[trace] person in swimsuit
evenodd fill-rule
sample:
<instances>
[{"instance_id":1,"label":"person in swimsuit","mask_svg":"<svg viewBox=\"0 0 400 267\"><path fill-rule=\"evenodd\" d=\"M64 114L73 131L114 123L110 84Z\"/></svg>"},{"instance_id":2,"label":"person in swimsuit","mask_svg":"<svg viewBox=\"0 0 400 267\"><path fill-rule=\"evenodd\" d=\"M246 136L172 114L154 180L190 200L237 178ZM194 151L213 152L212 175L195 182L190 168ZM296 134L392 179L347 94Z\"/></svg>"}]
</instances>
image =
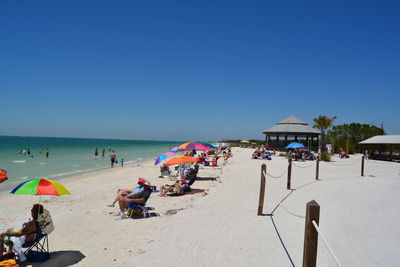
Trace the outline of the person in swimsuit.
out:
<instances>
[{"instance_id":1,"label":"person in swimsuit","mask_svg":"<svg viewBox=\"0 0 400 267\"><path fill-rule=\"evenodd\" d=\"M98 156L98 148L96 146L95 153L94 154L97 159Z\"/></svg>"},{"instance_id":2,"label":"person in swimsuit","mask_svg":"<svg viewBox=\"0 0 400 267\"><path fill-rule=\"evenodd\" d=\"M116 161L116 156L115 151L113 151L110 153L111 167L112 168L113 168Z\"/></svg>"}]
</instances>

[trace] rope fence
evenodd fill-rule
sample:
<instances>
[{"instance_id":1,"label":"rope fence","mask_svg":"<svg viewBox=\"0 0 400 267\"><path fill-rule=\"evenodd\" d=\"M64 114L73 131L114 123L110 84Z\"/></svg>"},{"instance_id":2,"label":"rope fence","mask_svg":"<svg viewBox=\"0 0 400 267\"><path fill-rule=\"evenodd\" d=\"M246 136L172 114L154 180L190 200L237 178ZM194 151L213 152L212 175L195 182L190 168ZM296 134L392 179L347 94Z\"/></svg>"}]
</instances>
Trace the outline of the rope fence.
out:
<instances>
[{"instance_id":1,"label":"rope fence","mask_svg":"<svg viewBox=\"0 0 400 267\"><path fill-rule=\"evenodd\" d=\"M278 179L279 178L284 177L282 176L286 173L287 169L288 168L286 168L281 175L275 176L267 172L264 173L265 176L269 176L269 177Z\"/></svg>"},{"instance_id":2,"label":"rope fence","mask_svg":"<svg viewBox=\"0 0 400 267\"><path fill-rule=\"evenodd\" d=\"M261 182L258 215L266 215L262 213L263 207L266 182L266 177L275 178L281 178L287 172L287 179L288 184L287 189L291 191L283 199L278 201L271 194L269 196L273 202L277 204L268 216L273 216L275 211L280 207L287 213L295 217L305 220L304 246L303 257L303 266L315 267L316 265L318 244L318 238L320 237L330 256L338 267L342 266L336 255L334 253L332 248L327 241L319 226L319 211L320 207L318 203L314 200L307 203L306 213L305 216L292 211L283 203L295 190L291 189L291 184L290 186L292 165L299 168L308 168L312 166L316 166L316 177L314 182L318 182L319 178L319 159L318 157L316 164L306 165L308 166L300 166L291 162L293 161L289 159L289 164L280 175L276 176L269 173L265 164L262 164L261 169ZM355 160L346 164L340 164L329 162L325 163L336 166L348 166L361 163L361 177L365 176L364 175L365 164L372 163L378 165L386 165L387 163L382 164L368 160L366 161L364 156L359 160ZM294 265L289 254L286 249L287 254L293 265ZM308 185L307 184L297 188L298 189ZM273 222L275 229L277 228L274 222ZM281 241L282 245L285 246L282 240Z\"/></svg>"},{"instance_id":3,"label":"rope fence","mask_svg":"<svg viewBox=\"0 0 400 267\"><path fill-rule=\"evenodd\" d=\"M271 196L271 197L273 201L278 203L274 210L275 211L278 207L282 207L284 211L285 211L289 214L296 217L303 219L305 219L305 216L298 214L295 213L289 210L283 203L285 201L286 197L282 200L281 201L277 201L274 197Z\"/></svg>"},{"instance_id":4,"label":"rope fence","mask_svg":"<svg viewBox=\"0 0 400 267\"><path fill-rule=\"evenodd\" d=\"M305 166L301 166L294 163L292 163L292 165L298 168L308 168L314 166L314 164L312 164Z\"/></svg>"},{"instance_id":5,"label":"rope fence","mask_svg":"<svg viewBox=\"0 0 400 267\"><path fill-rule=\"evenodd\" d=\"M333 252L332 248L329 245L324 236L321 232L318 225L315 220L312 220L312 223L315 229L318 233L319 236L323 242L328 251L330 255L331 256L338 267L341 267L341 265L338 259Z\"/></svg>"}]
</instances>

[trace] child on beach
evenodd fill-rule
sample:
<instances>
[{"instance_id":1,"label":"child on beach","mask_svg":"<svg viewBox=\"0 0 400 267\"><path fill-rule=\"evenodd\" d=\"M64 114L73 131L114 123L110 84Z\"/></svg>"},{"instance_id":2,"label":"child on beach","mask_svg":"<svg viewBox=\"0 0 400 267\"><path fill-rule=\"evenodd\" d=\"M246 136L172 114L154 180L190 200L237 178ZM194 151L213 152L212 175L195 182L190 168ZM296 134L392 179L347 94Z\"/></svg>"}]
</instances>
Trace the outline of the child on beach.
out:
<instances>
[{"instance_id":1,"label":"child on beach","mask_svg":"<svg viewBox=\"0 0 400 267\"><path fill-rule=\"evenodd\" d=\"M124 165L124 159L122 157L120 161L121 167L125 166Z\"/></svg>"}]
</instances>

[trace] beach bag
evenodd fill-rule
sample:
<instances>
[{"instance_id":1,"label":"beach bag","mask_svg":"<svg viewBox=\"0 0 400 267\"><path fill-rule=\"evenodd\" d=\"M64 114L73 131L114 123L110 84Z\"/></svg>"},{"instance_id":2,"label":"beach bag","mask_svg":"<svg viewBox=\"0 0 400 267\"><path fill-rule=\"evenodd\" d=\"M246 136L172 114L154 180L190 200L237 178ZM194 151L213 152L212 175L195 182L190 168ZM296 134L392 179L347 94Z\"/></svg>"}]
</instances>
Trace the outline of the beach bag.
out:
<instances>
[{"instance_id":1,"label":"beach bag","mask_svg":"<svg viewBox=\"0 0 400 267\"><path fill-rule=\"evenodd\" d=\"M49 234L54 231L54 225L52 219L48 210L44 209L42 213L38 215L38 222L41 230L43 234Z\"/></svg>"},{"instance_id":2,"label":"beach bag","mask_svg":"<svg viewBox=\"0 0 400 267\"><path fill-rule=\"evenodd\" d=\"M48 260L50 256L50 254L48 252L36 251L31 250L27 253L26 257L27 257L29 261L36 262L43 262Z\"/></svg>"},{"instance_id":3,"label":"beach bag","mask_svg":"<svg viewBox=\"0 0 400 267\"><path fill-rule=\"evenodd\" d=\"M129 216L136 215L140 215L142 214L142 210L140 208L138 209L128 209L127 214Z\"/></svg>"}]
</instances>

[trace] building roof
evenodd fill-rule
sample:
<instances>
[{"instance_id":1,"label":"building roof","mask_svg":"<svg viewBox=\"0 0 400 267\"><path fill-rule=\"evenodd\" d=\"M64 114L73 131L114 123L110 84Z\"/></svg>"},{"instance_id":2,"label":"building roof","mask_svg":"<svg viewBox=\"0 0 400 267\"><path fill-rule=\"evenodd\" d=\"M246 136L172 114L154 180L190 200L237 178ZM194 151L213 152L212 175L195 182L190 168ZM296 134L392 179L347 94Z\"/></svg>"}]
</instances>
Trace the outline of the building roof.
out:
<instances>
[{"instance_id":1,"label":"building roof","mask_svg":"<svg viewBox=\"0 0 400 267\"><path fill-rule=\"evenodd\" d=\"M299 119L292 115L279 122L275 125L264 131L263 130L264 135L266 133L286 133L290 135L291 134L311 134L316 135L320 134L320 130L314 128L310 126L305 122Z\"/></svg>"},{"instance_id":2,"label":"building roof","mask_svg":"<svg viewBox=\"0 0 400 267\"><path fill-rule=\"evenodd\" d=\"M400 144L400 135L378 135L373 137L372 137L363 141L359 142L359 144Z\"/></svg>"}]
</instances>

